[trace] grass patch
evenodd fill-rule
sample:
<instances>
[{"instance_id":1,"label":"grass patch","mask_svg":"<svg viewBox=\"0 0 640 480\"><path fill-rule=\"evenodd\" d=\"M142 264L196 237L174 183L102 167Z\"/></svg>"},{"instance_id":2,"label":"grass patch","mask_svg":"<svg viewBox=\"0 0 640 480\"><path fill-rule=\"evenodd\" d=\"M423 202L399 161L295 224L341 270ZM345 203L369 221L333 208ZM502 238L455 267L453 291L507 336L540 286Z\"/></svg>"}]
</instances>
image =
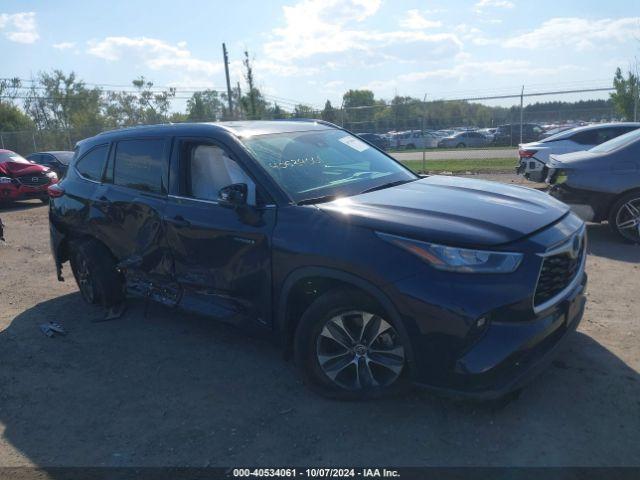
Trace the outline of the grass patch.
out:
<instances>
[{"instance_id":1,"label":"grass patch","mask_svg":"<svg viewBox=\"0 0 640 480\"><path fill-rule=\"evenodd\" d=\"M463 173L467 172L476 173L491 173L504 172L513 173L517 163L517 159L511 158L490 158L488 159L473 159L429 160L425 162L424 172L442 172ZM423 164L422 160L409 160L401 162L416 173L423 171Z\"/></svg>"}]
</instances>

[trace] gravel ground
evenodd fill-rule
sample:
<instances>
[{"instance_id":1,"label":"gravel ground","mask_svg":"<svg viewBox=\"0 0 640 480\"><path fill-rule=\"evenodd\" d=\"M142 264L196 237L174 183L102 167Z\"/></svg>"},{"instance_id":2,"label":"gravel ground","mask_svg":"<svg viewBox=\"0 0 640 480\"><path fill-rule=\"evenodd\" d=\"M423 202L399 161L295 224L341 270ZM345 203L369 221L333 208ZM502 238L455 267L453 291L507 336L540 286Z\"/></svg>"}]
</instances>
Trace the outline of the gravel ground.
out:
<instances>
[{"instance_id":1,"label":"gravel ground","mask_svg":"<svg viewBox=\"0 0 640 480\"><path fill-rule=\"evenodd\" d=\"M229 326L153 305L132 302L126 315L118 321L96 323L103 313L83 304L71 277L64 284L56 281L48 246L47 209L38 202L25 202L1 211L7 242L0 244L0 466L68 466L347 465L640 465L640 302L640 248L620 243L604 225L589 226L589 299L584 321L550 368L512 402L502 407L449 400L419 390L400 397L365 403L328 401L313 394L301 384L293 366L267 341L248 337ZM37 329L40 323L52 320L62 322L68 331L67 337L47 338ZM492 180L516 181L513 176L495 175Z\"/></svg>"}]
</instances>

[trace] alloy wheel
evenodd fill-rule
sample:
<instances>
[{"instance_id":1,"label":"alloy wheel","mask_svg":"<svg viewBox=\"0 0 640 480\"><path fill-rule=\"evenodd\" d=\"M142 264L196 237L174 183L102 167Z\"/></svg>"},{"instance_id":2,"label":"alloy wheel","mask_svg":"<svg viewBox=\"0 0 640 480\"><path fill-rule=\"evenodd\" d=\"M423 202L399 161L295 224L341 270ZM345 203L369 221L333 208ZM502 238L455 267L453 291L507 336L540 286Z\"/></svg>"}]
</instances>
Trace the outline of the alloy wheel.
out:
<instances>
[{"instance_id":1,"label":"alloy wheel","mask_svg":"<svg viewBox=\"0 0 640 480\"><path fill-rule=\"evenodd\" d=\"M623 204L617 211L615 220L616 222L616 227L620 234L629 240L635 242L640 242L640 198L634 198Z\"/></svg>"},{"instance_id":2,"label":"alloy wheel","mask_svg":"<svg viewBox=\"0 0 640 480\"><path fill-rule=\"evenodd\" d=\"M328 320L323 327L317 339L317 359L322 370L331 381L344 389L357 391L371 388L388 386L397 380L402 372L405 361L405 353L398 334L391 324L378 315L362 311L349 311L338 315Z\"/></svg>"}]
</instances>

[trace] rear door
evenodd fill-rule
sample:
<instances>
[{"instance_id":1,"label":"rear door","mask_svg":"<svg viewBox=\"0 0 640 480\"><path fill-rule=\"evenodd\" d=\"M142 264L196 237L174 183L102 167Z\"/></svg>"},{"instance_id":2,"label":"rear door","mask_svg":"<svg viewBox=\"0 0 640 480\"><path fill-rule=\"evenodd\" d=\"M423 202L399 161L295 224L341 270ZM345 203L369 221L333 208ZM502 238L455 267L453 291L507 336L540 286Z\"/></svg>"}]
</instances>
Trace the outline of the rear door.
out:
<instances>
[{"instance_id":1,"label":"rear door","mask_svg":"<svg viewBox=\"0 0 640 480\"><path fill-rule=\"evenodd\" d=\"M276 217L276 209L236 157L224 144L206 138L176 138L172 161L172 174L171 191L165 213L165 223L167 227L167 239L175 264L175 277L183 290L182 307L217 317L230 322L264 325L269 324L271 309L271 239ZM248 185L248 206L236 210L218 200L218 192L222 187L243 182Z\"/></svg>"},{"instance_id":2,"label":"rear door","mask_svg":"<svg viewBox=\"0 0 640 480\"><path fill-rule=\"evenodd\" d=\"M96 188L93 200L95 223L98 237L110 247L120 264L126 269L128 277L128 285L142 289L142 293L148 294L151 283L155 282L163 284L170 282L172 266L165 239L162 217L166 207L168 178L168 166L171 143L170 139L159 137L121 139L113 143L104 175L103 183Z\"/></svg>"}]
</instances>

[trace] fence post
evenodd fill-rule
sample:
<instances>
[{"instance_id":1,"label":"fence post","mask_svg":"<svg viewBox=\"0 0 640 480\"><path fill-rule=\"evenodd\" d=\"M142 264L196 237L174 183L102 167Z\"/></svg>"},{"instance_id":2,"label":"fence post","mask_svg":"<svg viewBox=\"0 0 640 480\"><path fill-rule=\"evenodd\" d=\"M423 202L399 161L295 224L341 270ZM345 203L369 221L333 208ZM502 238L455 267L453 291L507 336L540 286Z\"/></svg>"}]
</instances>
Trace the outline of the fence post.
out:
<instances>
[{"instance_id":1,"label":"fence post","mask_svg":"<svg viewBox=\"0 0 640 480\"><path fill-rule=\"evenodd\" d=\"M2 149L5 149L4 140L2 135L0 132L0 142L2 146Z\"/></svg>"},{"instance_id":2,"label":"fence post","mask_svg":"<svg viewBox=\"0 0 640 480\"><path fill-rule=\"evenodd\" d=\"M522 87L520 99L520 140L519 144L523 142L523 111L524 85Z\"/></svg>"}]
</instances>

